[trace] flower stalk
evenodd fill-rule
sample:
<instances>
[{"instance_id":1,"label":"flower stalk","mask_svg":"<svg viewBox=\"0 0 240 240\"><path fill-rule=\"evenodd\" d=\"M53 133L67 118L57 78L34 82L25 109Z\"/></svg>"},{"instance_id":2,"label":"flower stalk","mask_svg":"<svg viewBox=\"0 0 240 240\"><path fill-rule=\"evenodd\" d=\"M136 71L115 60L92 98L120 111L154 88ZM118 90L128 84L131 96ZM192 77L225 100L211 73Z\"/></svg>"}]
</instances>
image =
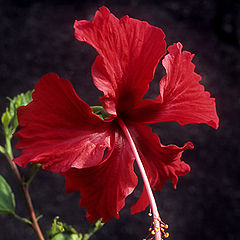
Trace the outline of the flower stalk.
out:
<instances>
[{"instance_id":1,"label":"flower stalk","mask_svg":"<svg viewBox=\"0 0 240 240\"><path fill-rule=\"evenodd\" d=\"M152 233L155 237L155 240L161 240L160 222L161 222L160 216L158 210L156 202L147 176L143 165L141 160L134 142L128 129L124 122L119 118L118 117L118 122L126 137L129 143L137 162L140 172L142 176L143 180L149 199L152 212L153 216L153 222L154 228Z\"/></svg>"},{"instance_id":2,"label":"flower stalk","mask_svg":"<svg viewBox=\"0 0 240 240\"><path fill-rule=\"evenodd\" d=\"M29 213L31 221L31 223L30 225L33 229L37 235L39 240L45 240L38 223L35 213L32 203L31 198L29 192L29 184L26 184L23 180L20 174L16 165L12 160L13 160L12 148L11 147L10 139L6 137L6 146L5 155L8 160L8 161L13 172L16 177L19 184L20 185L23 192L26 203ZM14 217L19 220L21 220L20 219L16 214Z\"/></svg>"}]
</instances>

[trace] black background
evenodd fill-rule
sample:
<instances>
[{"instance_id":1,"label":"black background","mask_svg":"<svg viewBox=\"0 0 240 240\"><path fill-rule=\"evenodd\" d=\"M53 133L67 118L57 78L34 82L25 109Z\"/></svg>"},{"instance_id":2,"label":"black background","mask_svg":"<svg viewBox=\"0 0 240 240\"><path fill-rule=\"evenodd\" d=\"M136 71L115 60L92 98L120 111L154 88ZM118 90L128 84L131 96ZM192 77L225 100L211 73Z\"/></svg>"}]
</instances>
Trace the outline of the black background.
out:
<instances>
[{"instance_id":1,"label":"black background","mask_svg":"<svg viewBox=\"0 0 240 240\"><path fill-rule=\"evenodd\" d=\"M93 85L90 72L91 66L97 54L93 48L74 39L72 26L75 19L92 19L98 7L105 5L119 18L127 14L131 17L147 21L151 24L163 29L166 35L167 45L180 41L186 50L196 54L194 61L196 65L196 70L203 78L202 82L208 91L216 98L217 110L220 120L220 128L216 131L208 126L195 124L182 127L175 123L152 124L153 129L157 133L164 144L174 143L181 146L187 141L192 141L196 148L183 154L183 159L190 164L192 169L191 173L180 179L177 190L173 190L170 182L166 184L161 193L155 193L162 218L169 224L170 239L181 240L215 239L222 240L239 240L240 193L239 184L239 169L240 165L239 142L240 127L239 122L240 94L239 96L240 54L239 48L240 42L240 19L239 2L235 0L223 1L211 0L155 1L151 0L145 1L136 0L128 1L39 1L10 0L0 2L0 111L4 112L8 102L6 96L13 97L17 94L33 88L43 74L50 72L55 72L71 81L81 98L91 105L99 104L97 97L101 94ZM40 224L44 232L48 230L53 219L57 215L61 216L61 220L76 227L80 231L87 231L88 223L85 219L85 210L79 207L79 192L68 195L64 193L64 180L61 176L45 171L40 171L30 188L32 198L37 214L43 214ZM126 206L121 212L119 220L113 220L106 224L92 239L142 239L146 234L151 220L147 215L147 211L131 216L129 212L129 206L136 201L141 189L139 187L127 200ZM20 223L8 216L0 216L0 239L7 240L23 239L28 240L36 238L32 231ZM1 155L0 162L0 174L4 176L11 185L16 196L17 213L22 216L27 216L27 211L21 193L5 159ZM158 82L165 73L160 63L148 94L149 98L158 95ZM0 141L3 145L3 135L0 135Z\"/></svg>"}]
</instances>

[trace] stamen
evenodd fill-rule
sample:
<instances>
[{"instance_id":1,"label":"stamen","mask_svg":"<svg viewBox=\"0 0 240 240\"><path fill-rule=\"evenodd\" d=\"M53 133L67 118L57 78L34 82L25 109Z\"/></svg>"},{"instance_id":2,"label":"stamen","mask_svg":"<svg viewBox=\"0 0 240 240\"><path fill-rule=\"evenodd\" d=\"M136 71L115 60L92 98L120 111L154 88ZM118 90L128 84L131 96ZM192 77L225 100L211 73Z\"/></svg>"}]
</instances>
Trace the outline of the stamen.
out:
<instances>
[{"instance_id":1,"label":"stamen","mask_svg":"<svg viewBox=\"0 0 240 240\"><path fill-rule=\"evenodd\" d=\"M148 214L148 216L152 217L150 216L152 216L151 207L150 210Z\"/></svg>"},{"instance_id":2,"label":"stamen","mask_svg":"<svg viewBox=\"0 0 240 240\"><path fill-rule=\"evenodd\" d=\"M160 218L156 203L155 199L152 192L150 184L143 165L141 160L134 142L128 129L124 122L119 118L118 117L118 122L126 137L130 145L134 155L143 179L144 184L147 191L147 195L148 195L152 211L153 215L154 222L153 224L155 229L160 227L160 222L162 222ZM155 232L153 229L151 233L155 236L155 240L161 240L161 231ZM154 235L153 233L154 231Z\"/></svg>"}]
</instances>

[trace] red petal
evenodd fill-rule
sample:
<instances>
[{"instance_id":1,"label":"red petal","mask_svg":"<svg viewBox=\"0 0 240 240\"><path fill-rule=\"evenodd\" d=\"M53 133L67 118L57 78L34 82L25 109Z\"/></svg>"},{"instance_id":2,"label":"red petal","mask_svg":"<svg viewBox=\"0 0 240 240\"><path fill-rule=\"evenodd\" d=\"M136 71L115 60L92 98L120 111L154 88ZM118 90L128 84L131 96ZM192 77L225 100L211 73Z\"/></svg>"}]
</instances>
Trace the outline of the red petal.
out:
<instances>
[{"instance_id":1,"label":"red petal","mask_svg":"<svg viewBox=\"0 0 240 240\"><path fill-rule=\"evenodd\" d=\"M148 84L153 78L156 67L159 61L166 51L166 45L164 39L164 34L161 29L152 26L145 22L130 18L126 16L120 19L116 18L106 7L102 7L97 11L92 23L88 21L76 21L74 25L76 38L80 41L84 41L93 46L100 54L97 58L93 66L92 71L94 82L98 89L105 93L101 100L105 109L111 114L115 114L129 108L142 98L148 89Z\"/></svg>"},{"instance_id":2,"label":"red petal","mask_svg":"<svg viewBox=\"0 0 240 240\"><path fill-rule=\"evenodd\" d=\"M183 152L188 149L194 148L191 142L186 143L183 147L179 147L172 145L165 146L161 144L159 139L157 135L151 131L151 128L144 124L138 123L140 124L128 125L129 128L139 152L146 172L153 190L160 191L166 181L172 179L173 187L175 188L178 181L178 176L182 176L186 174L190 171L189 165L180 160ZM149 205L149 201L145 189L143 189L143 193L139 200L131 209L131 214L142 211Z\"/></svg>"},{"instance_id":3,"label":"red petal","mask_svg":"<svg viewBox=\"0 0 240 240\"><path fill-rule=\"evenodd\" d=\"M71 192L80 190L81 198L81 205L87 209L87 217L89 221L94 222L101 218L103 222L108 221L114 217L119 218L119 212L125 204L125 198L133 191L137 184L137 178L133 169L133 164L134 158L129 145L124 136L120 135L117 130L112 149L110 149L104 160L97 166L86 169L71 169L63 174L66 178L66 192Z\"/></svg>"},{"instance_id":4,"label":"red petal","mask_svg":"<svg viewBox=\"0 0 240 240\"><path fill-rule=\"evenodd\" d=\"M18 148L23 148L22 155L14 160L19 166L25 167L29 162L34 163L42 163L44 168L56 172L62 172L67 170L72 167L79 168L91 167L97 164L101 161L105 149L110 146L110 137L112 133L109 129L109 123L105 122L91 112L91 108L77 96L70 82L65 79L61 79L55 74L47 74L41 78L40 82L36 86L33 95L33 101L26 106L19 108L18 113L18 119L19 123L22 128L15 134L20 140L17 145Z\"/></svg>"},{"instance_id":5,"label":"red petal","mask_svg":"<svg viewBox=\"0 0 240 240\"><path fill-rule=\"evenodd\" d=\"M194 70L195 66L191 61L193 57L190 52L184 51L182 53L182 45L178 43L168 47L169 54L163 59L163 64L166 69L167 74L160 82L160 94L155 101L147 99L143 100L139 105L138 108L131 112L129 118L135 119L136 121L155 122L176 121L182 125L192 123L204 123L218 129L219 121L216 111L215 99L210 97L210 93L204 90L204 86L199 83L201 76L195 73Z\"/></svg>"},{"instance_id":6,"label":"red petal","mask_svg":"<svg viewBox=\"0 0 240 240\"><path fill-rule=\"evenodd\" d=\"M149 198L147 194L147 191L144 185L143 188L142 193L138 200L135 204L131 206L131 214L135 214L141 212L145 210L147 206L149 206L150 203Z\"/></svg>"}]
</instances>

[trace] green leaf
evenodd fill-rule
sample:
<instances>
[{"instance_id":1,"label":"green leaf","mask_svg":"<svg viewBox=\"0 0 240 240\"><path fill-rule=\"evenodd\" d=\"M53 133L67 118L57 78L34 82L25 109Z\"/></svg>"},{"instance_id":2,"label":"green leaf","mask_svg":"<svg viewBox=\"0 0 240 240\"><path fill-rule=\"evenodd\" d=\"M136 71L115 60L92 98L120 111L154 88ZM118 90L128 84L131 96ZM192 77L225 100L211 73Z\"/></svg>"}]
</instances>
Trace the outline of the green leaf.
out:
<instances>
[{"instance_id":1,"label":"green leaf","mask_svg":"<svg viewBox=\"0 0 240 240\"><path fill-rule=\"evenodd\" d=\"M50 231L48 231L47 235L49 240L82 240L82 234L78 234L76 230L71 226L66 224L59 221L58 222L59 217L57 215L54 220L51 228Z\"/></svg>"},{"instance_id":2,"label":"green leaf","mask_svg":"<svg viewBox=\"0 0 240 240\"><path fill-rule=\"evenodd\" d=\"M7 107L5 113L2 114L1 121L3 126L4 134L10 138L11 138L13 133L14 133L18 125L17 114L17 108L19 108L21 106L26 105L30 102L32 101L32 91L27 91L29 92L19 94L12 99L10 98L6 98L10 101L10 105L8 109Z\"/></svg>"},{"instance_id":3,"label":"green leaf","mask_svg":"<svg viewBox=\"0 0 240 240\"><path fill-rule=\"evenodd\" d=\"M18 125L17 114L17 110L20 106L24 106L28 104L28 103L32 101L32 96L31 98L32 92L33 91L29 91L24 94L25 93L22 93L18 95L12 99L10 99L10 106L9 110L11 115L11 119L10 126L13 134Z\"/></svg>"},{"instance_id":4,"label":"green leaf","mask_svg":"<svg viewBox=\"0 0 240 240\"><path fill-rule=\"evenodd\" d=\"M53 240L82 240L82 235L81 237L77 234L71 234L59 233L52 238L49 239Z\"/></svg>"},{"instance_id":5,"label":"green leaf","mask_svg":"<svg viewBox=\"0 0 240 240\"><path fill-rule=\"evenodd\" d=\"M6 112L2 114L1 120L3 127L4 132L7 136L9 134L8 129L9 124L11 120L11 116L9 112L8 108L6 108Z\"/></svg>"},{"instance_id":6,"label":"green leaf","mask_svg":"<svg viewBox=\"0 0 240 240\"><path fill-rule=\"evenodd\" d=\"M0 175L0 214L10 214L14 215L15 213L15 198L10 186L8 184L4 178Z\"/></svg>"},{"instance_id":7,"label":"green leaf","mask_svg":"<svg viewBox=\"0 0 240 240\"><path fill-rule=\"evenodd\" d=\"M49 240L87 240L101 228L101 227L105 224L100 221L103 219L99 219L95 224L92 224L90 228L88 233L84 234L84 237L81 233L77 233L77 231L71 226L66 224L59 221L58 222L59 217L57 215L54 220L50 231L47 234Z\"/></svg>"}]
</instances>

